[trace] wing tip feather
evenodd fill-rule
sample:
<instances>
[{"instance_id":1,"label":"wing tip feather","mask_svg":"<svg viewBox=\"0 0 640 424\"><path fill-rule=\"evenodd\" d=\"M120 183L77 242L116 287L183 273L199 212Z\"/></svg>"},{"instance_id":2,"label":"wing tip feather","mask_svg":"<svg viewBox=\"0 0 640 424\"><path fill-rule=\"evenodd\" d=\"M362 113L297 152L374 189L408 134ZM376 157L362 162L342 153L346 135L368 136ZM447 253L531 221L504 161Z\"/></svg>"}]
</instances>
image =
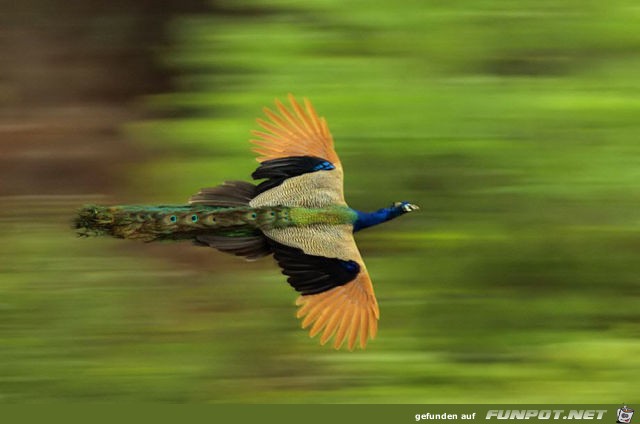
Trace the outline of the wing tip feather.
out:
<instances>
[{"instance_id":1,"label":"wing tip feather","mask_svg":"<svg viewBox=\"0 0 640 424\"><path fill-rule=\"evenodd\" d=\"M292 93L288 93L289 108L279 98L274 99L275 109L263 107L264 117L256 119L256 123L269 134L252 131L253 135L264 140L273 148L269 155L268 159L297 155L308 155L322 157L332 162L336 167L341 168L340 160L335 151L333 140L324 117L319 116L308 98L302 96L302 106Z\"/></svg>"},{"instance_id":2,"label":"wing tip feather","mask_svg":"<svg viewBox=\"0 0 640 424\"><path fill-rule=\"evenodd\" d=\"M343 290L353 283L365 283L363 287L370 288L366 274L344 286L337 287L330 291L317 295L303 296L297 297L296 304L299 308L296 314L297 319L303 318L301 327L306 330L311 326L308 334L311 339L320 334L319 344L323 346L333 339L332 348L338 350L344 347L350 351L357 348L365 350L369 340L373 340L377 334L378 310L376 301L372 291L364 297L353 295L353 288L362 289L360 285L352 286L351 290Z\"/></svg>"}]
</instances>

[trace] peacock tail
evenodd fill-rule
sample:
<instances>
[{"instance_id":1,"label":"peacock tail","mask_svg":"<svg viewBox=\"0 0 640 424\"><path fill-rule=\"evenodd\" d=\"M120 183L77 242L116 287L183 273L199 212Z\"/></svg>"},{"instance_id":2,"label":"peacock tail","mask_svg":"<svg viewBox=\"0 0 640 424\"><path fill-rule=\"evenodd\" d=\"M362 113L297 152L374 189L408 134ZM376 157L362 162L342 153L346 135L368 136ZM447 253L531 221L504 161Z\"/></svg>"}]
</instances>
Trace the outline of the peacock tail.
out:
<instances>
[{"instance_id":1,"label":"peacock tail","mask_svg":"<svg viewBox=\"0 0 640 424\"><path fill-rule=\"evenodd\" d=\"M399 202L371 213L360 212L347 206L343 191L343 170L325 119L318 116L310 102L305 99L303 108L290 94L291 110L276 99L277 112L264 108L268 120L257 119L263 130L253 132L259 166L251 177L262 182L256 185L240 181L229 181L217 187L205 188L190 198L188 205L168 206L85 206L78 213L73 224L81 236L103 235L147 241L176 240L192 240L196 245L207 246L251 260L273 254L288 282L299 293L297 317L302 319L302 328L309 328L310 337L320 335L321 345L333 339L333 346L338 350L345 342L350 351L357 345L364 349L368 340L376 337L379 309L369 274L354 240L354 232L389 220L419 208L407 202Z\"/></svg>"},{"instance_id":2,"label":"peacock tail","mask_svg":"<svg viewBox=\"0 0 640 424\"><path fill-rule=\"evenodd\" d=\"M80 210L76 219L76 227L80 235L109 235L117 238L134 239L145 241L194 239L199 235L218 235L232 237L238 237L255 234L260 228L282 227L288 225L289 208L216 207L212 206L139 206L134 205L105 207L89 205Z\"/></svg>"}]
</instances>

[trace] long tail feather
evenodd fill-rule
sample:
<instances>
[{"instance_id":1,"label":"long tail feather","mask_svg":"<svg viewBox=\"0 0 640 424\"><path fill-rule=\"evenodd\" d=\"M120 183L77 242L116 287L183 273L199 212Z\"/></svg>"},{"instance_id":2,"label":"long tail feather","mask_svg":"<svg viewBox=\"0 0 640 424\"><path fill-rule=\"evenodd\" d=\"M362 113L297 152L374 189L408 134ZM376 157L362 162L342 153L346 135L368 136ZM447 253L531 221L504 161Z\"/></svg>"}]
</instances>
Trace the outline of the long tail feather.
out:
<instances>
[{"instance_id":1,"label":"long tail feather","mask_svg":"<svg viewBox=\"0 0 640 424\"><path fill-rule=\"evenodd\" d=\"M194 239L199 235L216 235L232 237L240 237L254 235L258 230L258 215L263 216L262 212L249 207L220 207L196 205L185 206L101 206L90 205L82 208L74 220L74 226L80 236L90 236L109 235L117 238L136 239L145 241Z\"/></svg>"}]
</instances>

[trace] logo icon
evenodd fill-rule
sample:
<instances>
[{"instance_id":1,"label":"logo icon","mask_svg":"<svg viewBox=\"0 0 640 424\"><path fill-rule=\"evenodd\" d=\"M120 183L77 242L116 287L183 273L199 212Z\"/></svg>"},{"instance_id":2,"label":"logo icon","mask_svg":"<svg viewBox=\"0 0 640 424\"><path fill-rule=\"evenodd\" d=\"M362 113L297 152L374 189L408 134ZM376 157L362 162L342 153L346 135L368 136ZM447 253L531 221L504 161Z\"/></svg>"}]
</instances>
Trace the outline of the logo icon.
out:
<instances>
[{"instance_id":1,"label":"logo icon","mask_svg":"<svg viewBox=\"0 0 640 424\"><path fill-rule=\"evenodd\" d=\"M632 417L634 413L634 410L625 405L621 408L617 409L617 420L616 422L620 424L629 424L631 421Z\"/></svg>"}]
</instances>

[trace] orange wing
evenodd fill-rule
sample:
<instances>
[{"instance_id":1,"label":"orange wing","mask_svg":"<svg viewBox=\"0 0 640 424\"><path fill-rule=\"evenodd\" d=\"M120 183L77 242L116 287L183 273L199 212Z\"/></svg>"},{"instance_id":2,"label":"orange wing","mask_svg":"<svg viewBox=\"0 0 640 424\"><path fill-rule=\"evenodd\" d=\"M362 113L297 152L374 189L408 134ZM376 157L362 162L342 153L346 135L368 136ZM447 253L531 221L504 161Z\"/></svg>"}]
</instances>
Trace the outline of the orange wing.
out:
<instances>
[{"instance_id":1,"label":"orange wing","mask_svg":"<svg viewBox=\"0 0 640 424\"><path fill-rule=\"evenodd\" d=\"M310 333L311 338L322 331L320 342L324 345L335 333L334 346L338 350L346 338L348 348L352 350L358 340L361 348L365 347L368 339L376 336L379 310L371 280L353 237L353 228L349 225L332 226L326 225L318 225L311 227L292 227L264 230L264 234L272 240L286 246L299 249L299 253L290 254L289 258L284 258L283 252L273 253L286 275L299 274L304 271L311 271L310 280L304 283L307 289L314 284L325 285L327 280L321 277L327 274L326 262L307 261L305 255L310 255L315 258L337 259L345 261L355 261L359 266L359 272L347 283L317 294L301 295L295 303L301 307L296 314L298 318L304 317L302 324L303 329L311 326ZM289 279L290 284L297 288Z\"/></svg>"},{"instance_id":2,"label":"orange wing","mask_svg":"<svg viewBox=\"0 0 640 424\"><path fill-rule=\"evenodd\" d=\"M377 331L377 323L379 316L379 311L370 278L364 266L361 272L353 281L320 294L300 296L295 303L300 307L297 313L298 318L304 317L302 324L303 329L311 326L310 338L322 333L320 341L323 346L335 333L333 347L339 350L346 338L348 350L353 350L359 340L360 348L364 349L369 338L375 338Z\"/></svg>"},{"instance_id":3,"label":"orange wing","mask_svg":"<svg viewBox=\"0 0 640 424\"><path fill-rule=\"evenodd\" d=\"M264 108L264 112L269 118L271 122L267 122L261 119L257 120L258 124L268 132L258 131L251 132L259 139L251 139L252 143L259 147L252 149L261 156L256 159L260 162L272 159L291 156L316 156L330 161L337 167L341 168L341 163L334 149L333 139L329 131L325 118L319 117L310 102L305 97L304 102L305 108L301 107L290 93L288 97L292 108L292 112L277 99L275 103L279 113L274 112L268 108Z\"/></svg>"}]
</instances>

